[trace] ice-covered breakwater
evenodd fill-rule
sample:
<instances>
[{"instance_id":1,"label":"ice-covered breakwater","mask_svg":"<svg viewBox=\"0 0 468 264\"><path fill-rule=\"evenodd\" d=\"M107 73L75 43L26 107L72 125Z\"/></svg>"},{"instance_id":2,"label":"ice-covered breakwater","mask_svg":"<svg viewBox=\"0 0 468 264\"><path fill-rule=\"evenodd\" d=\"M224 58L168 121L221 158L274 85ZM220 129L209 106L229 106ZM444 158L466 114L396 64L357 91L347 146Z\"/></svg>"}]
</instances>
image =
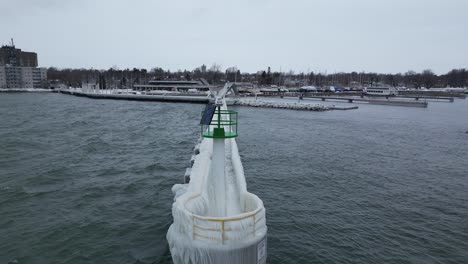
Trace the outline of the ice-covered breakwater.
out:
<instances>
[{"instance_id":1,"label":"ice-covered breakwater","mask_svg":"<svg viewBox=\"0 0 468 264\"><path fill-rule=\"evenodd\" d=\"M170 102L193 103L205 104L210 102L210 97L202 96L178 95L159 95L137 94L132 94L127 92L117 93L91 92L73 88L74 89L63 89L59 91L61 93L97 99L129 100L138 101L155 101ZM261 101L262 100L237 99L229 98L227 101L228 105L232 105L267 108L286 109L296 110L315 111L340 110L346 110L357 109L357 106L343 107L338 107L333 105L329 106L325 106L320 104L300 103L277 102Z\"/></svg>"},{"instance_id":2,"label":"ice-covered breakwater","mask_svg":"<svg viewBox=\"0 0 468 264\"><path fill-rule=\"evenodd\" d=\"M248 192L243 169L235 138L210 138L204 137L194 150L194 155L191 160L191 169L187 169L185 176L185 183L189 178L189 183L177 184L172 188L175 198L172 211L174 221L168 230L167 237L174 264L203 264L266 264L266 235L267 231L265 209L262 201L254 194ZM211 124L219 124L216 113ZM226 111L225 103L222 111ZM218 120L226 121L225 117Z\"/></svg>"},{"instance_id":3,"label":"ice-covered breakwater","mask_svg":"<svg viewBox=\"0 0 468 264\"><path fill-rule=\"evenodd\" d=\"M235 100L234 105L245 106L256 107L269 108L290 109L295 110L318 111L322 111L331 110L334 108L332 107L327 107L323 105L317 104L299 103L277 102L266 101L256 100Z\"/></svg>"},{"instance_id":4,"label":"ice-covered breakwater","mask_svg":"<svg viewBox=\"0 0 468 264\"><path fill-rule=\"evenodd\" d=\"M121 93L106 93L101 91L95 92L86 91L79 89L64 89L60 90L60 93L78 96L90 98L95 99L109 99L118 100L141 101L152 101L171 102L192 103L205 104L209 102L211 98L204 96L193 96L171 95L147 95L143 94Z\"/></svg>"}]
</instances>

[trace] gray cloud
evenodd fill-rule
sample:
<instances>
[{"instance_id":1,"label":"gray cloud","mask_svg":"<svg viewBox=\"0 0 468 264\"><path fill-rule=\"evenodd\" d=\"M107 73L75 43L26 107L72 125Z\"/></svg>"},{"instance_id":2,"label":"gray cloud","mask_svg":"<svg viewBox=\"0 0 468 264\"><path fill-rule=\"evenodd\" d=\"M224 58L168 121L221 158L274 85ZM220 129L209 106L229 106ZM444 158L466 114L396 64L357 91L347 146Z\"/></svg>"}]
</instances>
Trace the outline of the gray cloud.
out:
<instances>
[{"instance_id":1,"label":"gray cloud","mask_svg":"<svg viewBox=\"0 0 468 264\"><path fill-rule=\"evenodd\" d=\"M0 30L3 44L14 36L18 47L38 52L40 64L44 66L109 68L114 65L121 67L142 67L149 68L157 66L174 70L195 67L216 62L226 67L237 65L242 71L254 71L271 66L274 70L319 71L354 71L403 72L410 69L419 71L430 67L437 72L446 72L452 68L467 67L468 55L464 50L468 43L468 37L466 33L468 1L460 0L395 0L391 1L383 0L306 0L284 1L277 0L233 1L200 0L196 1L126 0L83 0L79 1L39 0L0 0Z\"/></svg>"}]
</instances>

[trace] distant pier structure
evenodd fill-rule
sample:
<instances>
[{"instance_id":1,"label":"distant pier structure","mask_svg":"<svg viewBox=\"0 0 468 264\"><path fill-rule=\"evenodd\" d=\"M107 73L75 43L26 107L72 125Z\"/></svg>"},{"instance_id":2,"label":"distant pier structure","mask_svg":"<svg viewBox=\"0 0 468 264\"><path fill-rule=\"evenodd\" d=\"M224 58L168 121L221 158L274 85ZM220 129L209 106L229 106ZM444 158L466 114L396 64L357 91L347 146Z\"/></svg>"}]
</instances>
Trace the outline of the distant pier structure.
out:
<instances>
[{"instance_id":1,"label":"distant pier structure","mask_svg":"<svg viewBox=\"0 0 468 264\"><path fill-rule=\"evenodd\" d=\"M183 81L163 80L153 80L146 84L137 84L133 85L133 89L139 91L148 91L146 92L155 91L169 91L186 93L191 92L208 92L212 87L205 79L201 78L200 80Z\"/></svg>"}]
</instances>

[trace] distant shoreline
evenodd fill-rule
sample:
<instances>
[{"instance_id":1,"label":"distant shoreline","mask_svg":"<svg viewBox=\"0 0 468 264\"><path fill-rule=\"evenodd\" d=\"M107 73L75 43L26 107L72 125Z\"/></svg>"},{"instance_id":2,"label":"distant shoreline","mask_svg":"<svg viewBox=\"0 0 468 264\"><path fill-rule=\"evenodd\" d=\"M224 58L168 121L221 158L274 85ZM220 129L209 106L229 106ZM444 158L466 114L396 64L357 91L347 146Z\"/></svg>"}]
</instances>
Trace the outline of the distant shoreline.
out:
<instances>
[{"instance_id":1,"label":"distant shoreline","mask_svg":"<svg viewBox=\"0 0 468 264\"><path fill-rule=\"evenodd\" d=\"M52 92L55 90L51 89L33 88L8 88L6 89L2 88L1 90L0 88L0 92L7 93L13 93L30 92Z\"/></svg>"}]
</instances>

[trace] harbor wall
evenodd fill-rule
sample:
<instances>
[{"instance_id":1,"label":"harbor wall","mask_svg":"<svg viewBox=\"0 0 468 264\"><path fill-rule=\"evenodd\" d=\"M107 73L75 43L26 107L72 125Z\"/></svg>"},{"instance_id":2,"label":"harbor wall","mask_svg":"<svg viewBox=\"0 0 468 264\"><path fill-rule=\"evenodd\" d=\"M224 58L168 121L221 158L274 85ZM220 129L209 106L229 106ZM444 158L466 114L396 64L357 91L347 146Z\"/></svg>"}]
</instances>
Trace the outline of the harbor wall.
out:
<instances>
[{"instance_id":1,"label":"harbor wall","mask_svg":"<svg viewBox=\"0 0 468 264\"><path fill-rule=\"evenodd\" d=\"M209 103L211 99L210 97L198 96L168 95L149 95L127 94L114 94L92 93L83 92L78 90L72 90L69 89L65 90L60 90L60 93L96 99L130 100L137 101L154 101L169 102L192 103L205 104ZM296 110L316 111L339 110L350 110L357 109L357 106L347 107L326 106L318 104L298 103L276 102L266 102L251 100L239 99L241 100L233 99L227 101L227 105L234 105L267 108L272 108Z\"/></svg>"},{"instance_id":2,"label":"harbor wall","mask_svg":"<svg viewBox=\"0 0 468 264\"><path fill-rule=\"evenodd\" d=\"M205 104L210 101L210 97L194 96L182 96L176 95L178 96L170 95L149 95L127 94L113 94L91 93L87 93L79 91L65 90L61 90L60 93L67 94L95 99L107 99L122 100L145 101L152 101L173 102L194 103Z\"/></svg>"}]
</instances>

